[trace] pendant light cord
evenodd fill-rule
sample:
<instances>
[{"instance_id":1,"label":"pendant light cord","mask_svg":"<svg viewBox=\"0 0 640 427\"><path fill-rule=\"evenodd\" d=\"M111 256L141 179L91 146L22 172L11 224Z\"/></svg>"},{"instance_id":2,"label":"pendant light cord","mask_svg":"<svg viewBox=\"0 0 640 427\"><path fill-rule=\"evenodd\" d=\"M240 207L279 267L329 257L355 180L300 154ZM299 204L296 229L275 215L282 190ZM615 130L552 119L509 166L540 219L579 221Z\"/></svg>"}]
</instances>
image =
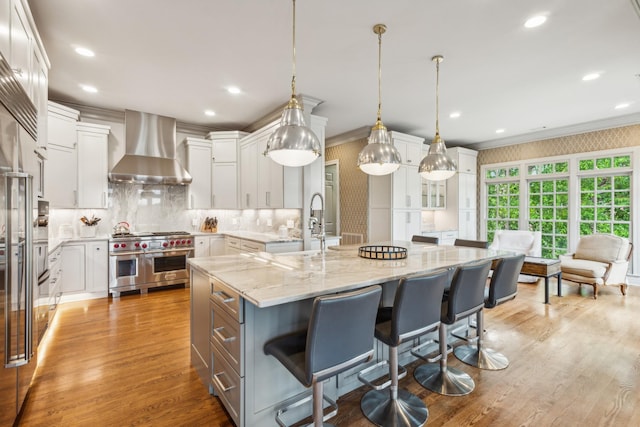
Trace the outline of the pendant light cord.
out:
<instances>
[{"instance_id":1,"label":"pendant light cord","mask_svg":"<svg viewBox=\"0 0 640 427\"><path fill-rule=\"evenodd\" d=\"M379 49L378 56L378 102L377 121L380 122L381 120L381 80L382 76L381 71L381 56L382 34L385 31L379 31L378 34Z\"/></svg>"},{"instance_id":2,"label":"pendant light cord","mask_svg":"<svg viewBox=\"0 0 640 427\"><path fill-rule=\"evenodd\" d=\"M296 29L296 0L292 0L293 4L293 10L292 41L292 82L291 80L292 98L296 97L295 96L296 88Z\"/></svg>"},{"instance_id":3,"label":"pendant light cord","mask_svg":"<svg viewBox=\"0 0 640 427\"><path fill-rule=\"evenodd\" d=\"M435 57L436 67L436 135L439 135L439 66L442 59L441 57Z\"/></svg>"}]
</instances>

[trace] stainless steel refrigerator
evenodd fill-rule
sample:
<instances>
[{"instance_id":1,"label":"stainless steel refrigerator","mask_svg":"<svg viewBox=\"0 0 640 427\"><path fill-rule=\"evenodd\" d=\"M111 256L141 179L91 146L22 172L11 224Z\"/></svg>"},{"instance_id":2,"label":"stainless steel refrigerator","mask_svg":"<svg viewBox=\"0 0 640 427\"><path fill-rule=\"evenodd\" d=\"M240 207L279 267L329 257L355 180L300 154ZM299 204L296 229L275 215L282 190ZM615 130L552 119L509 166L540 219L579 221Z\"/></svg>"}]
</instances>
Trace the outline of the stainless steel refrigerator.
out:
<instances>
[{"instance_id":1,"label":"stainless steel refrigerator","mask_svg":"<svg viewBox=\"0 0 640 427\"><path fill-rule=\"evenodd\" d=\"M34 291L38 286L34 284L33 241L34 221L32 181L33 168L38 164L36 156L37 118L36 109L21 86L14 77L12 70L4 58L0 54L0 364L0 426L7 426L13 423L22 406L33 377L37 362L36 352L37 332L34 328Z\"/></svg>"}]
</instances>

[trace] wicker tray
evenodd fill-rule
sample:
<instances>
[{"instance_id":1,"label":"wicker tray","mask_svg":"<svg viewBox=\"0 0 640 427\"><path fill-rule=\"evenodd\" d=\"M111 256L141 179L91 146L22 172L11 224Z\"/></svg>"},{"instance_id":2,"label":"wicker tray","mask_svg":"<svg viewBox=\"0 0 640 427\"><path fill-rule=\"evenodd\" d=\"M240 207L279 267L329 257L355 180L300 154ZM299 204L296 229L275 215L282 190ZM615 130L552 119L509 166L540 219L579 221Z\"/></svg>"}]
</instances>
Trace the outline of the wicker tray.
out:
<instances>
[{"instance_id":1,"label":"wicker tray","mask_svg":"<svg viewBox=\"0 0 640 427\"><path fill-rule=\"evenodd\" d=\"M386 260L394 260L403 259L407 257L407 249L403 247L384 245L368 245L359 247L358 251L358 255L363 258L369 259Z\"/></svg>"}]
</instances>

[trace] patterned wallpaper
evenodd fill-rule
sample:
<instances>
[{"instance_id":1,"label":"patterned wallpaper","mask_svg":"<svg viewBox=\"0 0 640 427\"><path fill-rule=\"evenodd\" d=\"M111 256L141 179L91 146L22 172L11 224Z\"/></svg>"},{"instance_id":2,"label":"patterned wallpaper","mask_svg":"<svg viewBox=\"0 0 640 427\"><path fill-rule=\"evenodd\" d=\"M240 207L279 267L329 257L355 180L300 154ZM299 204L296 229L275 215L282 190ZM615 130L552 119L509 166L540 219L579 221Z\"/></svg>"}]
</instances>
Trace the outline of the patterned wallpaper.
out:
<instances>
[{"instance_id":1,"label":"patterned wallpaper","mask_svg":"<svg viewBox=\"0 0 640 427\"><path fill-rule=\"evenodd\" d=\"M587 152L640 145L640 124L608 129L526 143L479 151L478 158L478 170L482 165L560 155Z\"/></svg>"},{"instance_id":2,"label":"patterned wallpaper","mask_svg":"<svg viewBox=\"0 0 640 427\"><path fill-rule=\"evenodd\" d=\"M325 151L325 161L335 160L339 159L340 199L340 222L341 232L360 233L364 235L364 241L368 240L367 232L368 214L368 176L359 170L356 165L358 154L367 143L367 137L348 143L327 147Z\"/></svg>"}]
</instances>

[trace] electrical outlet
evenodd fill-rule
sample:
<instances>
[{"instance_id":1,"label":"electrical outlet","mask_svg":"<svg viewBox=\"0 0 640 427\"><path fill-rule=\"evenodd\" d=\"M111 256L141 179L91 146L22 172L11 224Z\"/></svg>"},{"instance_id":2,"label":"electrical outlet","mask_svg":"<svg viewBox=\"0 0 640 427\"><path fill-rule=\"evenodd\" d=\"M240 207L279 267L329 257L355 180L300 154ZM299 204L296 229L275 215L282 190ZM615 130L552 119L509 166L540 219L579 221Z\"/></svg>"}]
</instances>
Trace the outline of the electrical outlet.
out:
<instances>
[{"instance_id":1,"label":"electrical outlet","mask_svg":"<svg viewBox=\"0 0 640 427\"><path fill-rule=\"evenodd\" d=\"M232 218L232 223L233 225L237 225L238 221L237 223L237 218Z\"/></svg>"},{"instance_id":2,"label":"electrical outlet","mask_svg":"<svg viewBox=\"0 0 640 427\"><path fill-rule=\"evenodd\" d=\"M290 228L294 228L294 221L292 220L287 220L287 228L292 229Z\"/></svg>"},{"instance_id":3,"label":"electrical outlet","mask_svg":"<svg viewBox=\"0 0 640 427\"><path fill-rule=\"evenodd\" d=\"M197 218L193 218L192 221L192 225L193 227L197 227L198 225L198 220Z\"/></svg>"},{"instance_id":4,"label":"electrical outlet","mask_svg":"<svg viewBox=\"0 0 640 427\"><path fill-rule=\"evenodd\" d=\"M259 226L260 224L260 219L258 219L260 218L256 219L256 225Z\"/></svg>"},{"instance_id":5,"label":"electrical outlet","mask_svg":"<svg viewBox=\"0 0 640 427\"><path fill-rule=\"evenodd\" d=\"M267 219L267 226L270 227L272 226L272 221L271 219Z\"/></svg>"}]
</instances>

